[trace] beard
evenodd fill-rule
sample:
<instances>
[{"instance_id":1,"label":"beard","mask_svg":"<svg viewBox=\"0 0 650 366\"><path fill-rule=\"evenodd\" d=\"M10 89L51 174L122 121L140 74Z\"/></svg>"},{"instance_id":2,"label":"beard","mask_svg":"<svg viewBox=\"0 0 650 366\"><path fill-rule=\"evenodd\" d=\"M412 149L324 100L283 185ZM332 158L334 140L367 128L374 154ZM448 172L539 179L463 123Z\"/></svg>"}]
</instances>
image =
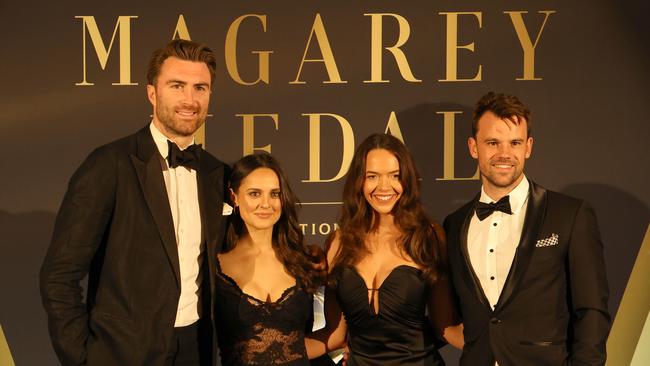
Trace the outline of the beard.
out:
<instances>
[{"instance_id":1,"label":"beard","mask_svg":"<svg viewBox=\"0 0 650 366\"><path fill-rule=\"evenodd\" d=\"M192 136L204 122L207 114L200 106L187 106L181 107L160 105L164 108L158 108L156 111L156 117L163 125L167 131L179 136ZM176 113L177 110L196 113L191 117L183 118Z\"/></svg>"},{"instance_id":2,"label":"beard","mask_svg":"<svg viewBox=\"0 0 650 366\"><path fill-rule=\"evenodd\" d=\"M481 173L482 177L485 179L493 186L501 188L505 188L511 186L521 177L522 173L521 171L516 171L511 174L506 175L488 174L488 175Z\"/></svg>"},{"instance_id":3,"label":"beard","mask_svg":"<svg viewBox=\"0 0 650 366\"><path fill-rule=\"evenodd\" d=\"M481 176L491 185L495 187L501 188L505 188L513 186L520 178L523 173L523 167L515 162L511 160L507 161L503 160L496 161L490 161L488 168L485 172L481 170ZM500 173L496 171L492 170L492 164L498 164L500 163L509 164L513 164L513 170L508 173Z\"/></svg>"}]
</instances>

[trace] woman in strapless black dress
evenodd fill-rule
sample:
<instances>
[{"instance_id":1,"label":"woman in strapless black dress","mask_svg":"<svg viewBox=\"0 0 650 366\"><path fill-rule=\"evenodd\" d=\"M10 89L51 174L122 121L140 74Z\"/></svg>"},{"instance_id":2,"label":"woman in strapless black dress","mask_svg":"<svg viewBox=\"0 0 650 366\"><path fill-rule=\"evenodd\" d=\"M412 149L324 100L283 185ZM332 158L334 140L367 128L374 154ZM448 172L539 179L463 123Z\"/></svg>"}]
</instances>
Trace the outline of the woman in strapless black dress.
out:
<instances>
[{"instance_id":1,"label":"woman in strapless black dress","mask_svg":"<svg viewBox=\"0 0 650 366\"><path fill-rule=\"evenodd\" d=\"M235 207L227 232L227 242L224 252L218 255L217 268L215 314L219 346L223 365L309 365L304 342L305 331L311 330L312 316L312 295L320 281L311 260L312 256L303 243L303 236L296 217L296 200L278 163L270 154L261 153L247 156L235 163L230 178L230 194Z\"/></svg>"},{"instance_id":2,"label":"woman in strapless black dress","mask_svg":"<svg viewBox=\"0 0 650 366\"><path fill-rule=\"evenodd\" d=\"M443 339L458 348L463 348L462 326L458 318L447 271L447 260L443 232L440 226L427 219L419 198L419 177L412 158L405 146L395 137L385 134L374 134L367 138L355 152L344 188L342 209L338 231L328 239L329 286L325 302L326 328L309 336L306 342L309 356L313 357L340 347L347 340L347 362L348 366L365 365L445 365L437 349Z\"/></svg>"}]
</instances>

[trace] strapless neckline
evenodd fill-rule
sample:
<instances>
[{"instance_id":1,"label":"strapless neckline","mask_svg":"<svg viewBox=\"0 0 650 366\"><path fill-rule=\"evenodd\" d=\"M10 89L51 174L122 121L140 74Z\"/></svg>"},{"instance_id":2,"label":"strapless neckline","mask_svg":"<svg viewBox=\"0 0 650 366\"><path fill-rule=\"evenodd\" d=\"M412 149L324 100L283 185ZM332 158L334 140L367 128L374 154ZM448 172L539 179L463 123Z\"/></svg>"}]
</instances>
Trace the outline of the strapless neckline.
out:
<instances>
[{"instance_id":1,"label":"strapless neckline","mask_svg":"<svg viewBox=\"0 0 650 366\"><path fill-rule=\"evenodd\" d=\"M382 282L377 288L377 309L373 306L372 300L369 294L370 288L368 288L364 279L355 267L351 266L347 267L353 275L352 278L356 278L361 286L365 289L365 296L368 314L373 318L381 318L383 313L382 308L384 294L383 293L384 285L389 286L392 280L396 278L399 273L410 273L414 275L419 279L422 272L422 270L413 266L405 264L401 264L393 268Z\"/></svg>"},{"instance_id":2,"label":"strapless neckline","mask_svg":"<svg viewBox=\"0 0 650 366\"><path fill-rule=\"evenodd\" d=\"M414 272L418 275L422 273L422 270L416 267L406 264L402 264L393 268L382 282L377 288L379 291L383 286L393 275L393 274L402 270L410 271ZM363 284L367 291L371 289L367 287L365 280L354 266L347 266Z\"/></svg>"},{"instance_id":3,"label":"strapless neckline","mask_svg":"<svg viewBox=\"0 0 650 366\"><path fill-rule=\"evenodd\" d=\"M390 366L407 366L444 365L434 346L434 334L425 315L430 287L424 275L424 270L408 264L402 264L393 268L379 285L378 290L375 294L377 303L371 303L367 285L356 268L349 266L344 267L337 282L336 296L347 323L349 335L348 341L349 351L348 366L366 366L379 364Z\"/></svg>"}]
</instances>

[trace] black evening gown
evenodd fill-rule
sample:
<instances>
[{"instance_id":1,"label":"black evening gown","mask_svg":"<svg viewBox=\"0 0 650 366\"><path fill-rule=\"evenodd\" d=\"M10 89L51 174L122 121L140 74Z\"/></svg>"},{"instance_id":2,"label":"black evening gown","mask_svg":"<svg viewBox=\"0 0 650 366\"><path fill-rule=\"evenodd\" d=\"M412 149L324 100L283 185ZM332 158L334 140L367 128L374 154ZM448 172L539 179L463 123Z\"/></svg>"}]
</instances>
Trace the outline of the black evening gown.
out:
<instances>
[{"instance_id":1,"label":"black evening gown","mask_svg":"<svg viewBox=\"0 0 650 366\"><path fill-rule=\"evenodd\" d=\"M217 335L223 366L240 365L310 365L307 357L304 338L306 325L311 324L312 298L297 285L286 289L277 301L270 303L257 299L244 293L235 282L218 268L216 287L215 318L217 326Z\"/></svg>"},{"instance_id":2,"label":"black evening gown","mask_svg":"<svg viewBox=\"0 0 650 366\"><path fill-rule=\"evenodd\" d=\"M394 365L414 366L445 365L435 345L435 337L425 313L430 289L423 277L420 269L405 264L395 267L378 289L378 314L369 302L368 289L363 279L353 267L346 267L342 269L336 289L336 297L346 319L349 334L348 341L349 354L347 364L351 366L381 365L385 366Z\"/></svg>"}]
</instances>

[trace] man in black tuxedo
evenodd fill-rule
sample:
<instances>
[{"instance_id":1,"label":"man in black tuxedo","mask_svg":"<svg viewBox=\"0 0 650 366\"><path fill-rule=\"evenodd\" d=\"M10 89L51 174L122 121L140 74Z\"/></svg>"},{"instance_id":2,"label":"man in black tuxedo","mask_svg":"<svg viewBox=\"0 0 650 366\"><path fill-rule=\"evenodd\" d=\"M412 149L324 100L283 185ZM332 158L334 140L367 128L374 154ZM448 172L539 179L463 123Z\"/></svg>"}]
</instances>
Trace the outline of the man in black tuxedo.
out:
<instances>
[{"instance_id":1,"label":"man in black tuxedo","mask_svg":"<svg viewBox=\"0 0 650 366\"><path fill-rule=\"evenodd\" d=\"M478 103L473 116L473 136L467 141L471 156L478 161L482 185L481 192L470 202L447 217L444 224L447 234L451 274L459 301L464 324L465 345L460 365L520 366L529 365L604 365L606 357L605 345L610 327L610 318L607 307L608 291L601 239L593 209L584 201L547 190L526 178L523 173L525 161L531 156L533 141L530 132L531 116L529 110L514 96L488 93Z\"/></svg>"},{"instance_id":2,"label":"man in black tuxedo","mask_svg":"<svg viewBox=\"0 0 650 366\"><path fill-rule=\"evenodd\" d=\"M222 243L225 221L222 217L226 166L194 143L194 134L205 121L216 68L215 56L210 49L191 41L175 40L153 54L148 69L147 96L153 107L153 121L136 133L94 150L73 175L56 220L52 241L41 269L41 292L54 348L63 365L212 365L216 363L214 324L211 314L216 254ZM81 280L88 275L86 303L82 302Z\"/></svg>"}]
</instances>

